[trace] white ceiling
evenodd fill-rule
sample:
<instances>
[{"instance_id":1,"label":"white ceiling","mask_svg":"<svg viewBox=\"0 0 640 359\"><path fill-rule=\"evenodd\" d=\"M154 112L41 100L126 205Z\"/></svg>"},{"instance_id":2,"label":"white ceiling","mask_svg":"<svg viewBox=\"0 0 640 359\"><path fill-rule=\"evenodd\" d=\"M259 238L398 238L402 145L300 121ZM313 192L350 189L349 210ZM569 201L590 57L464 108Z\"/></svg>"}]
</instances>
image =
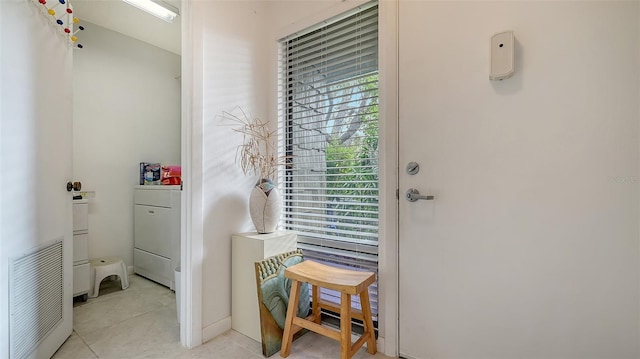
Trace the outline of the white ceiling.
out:
<instances>
[{"instance_id":1,"label":"white ceiling","mask_svg":"<svg viewBox=\"0 0 640 359\"><path fill-rule=\"evenodd\" d=\"M73 0L72 3L75 16L81 20L80 25L82 25L82 21L87 21L128 36L180 55L181 43L181 20L180 15L170 24L130 5L120 0ZM176 8L180 9L180 0L164 0ZM87 26L85 31L89 31L91 27ZM82 33L77 34L80 41Z\"/></svg>"}]
</instances>

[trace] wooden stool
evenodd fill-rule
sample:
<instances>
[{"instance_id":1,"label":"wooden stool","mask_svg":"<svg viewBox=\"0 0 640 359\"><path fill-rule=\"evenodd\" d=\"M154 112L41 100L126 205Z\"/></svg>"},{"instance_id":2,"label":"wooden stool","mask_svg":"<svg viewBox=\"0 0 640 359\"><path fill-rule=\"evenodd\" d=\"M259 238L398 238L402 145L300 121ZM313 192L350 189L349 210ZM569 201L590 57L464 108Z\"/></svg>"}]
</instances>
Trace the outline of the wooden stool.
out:
<instances>
[{"instance_id":1,"label":"wooden stool","mask_svg":"<svg viewBox=\"0 0 640 359\"><path fill-rule=\"evenodd\" d=\"M303 328L339 341L341 345L341 359L350 359L365 342L367 342L367 352L374 355L377 351L369 299L368 288L375 280L375 274L371 272L363 272L337 268L310 261L304 261L285 270L285 277L292 279L291 293L289 299L280 355L286 358L290 353L293 335ZM296 317L300 293L301 282L312 284L312 314L305 318ZM321 325L321 308L340 313L340 331L326 327ZM319 287L330 289L341 292L341 307L320 300ZM351 318L361 319L364 324L364 334L351 346ZM352 310L351 305L351 295L360 295L362 311Z\"/></svg>"}]
</instances>

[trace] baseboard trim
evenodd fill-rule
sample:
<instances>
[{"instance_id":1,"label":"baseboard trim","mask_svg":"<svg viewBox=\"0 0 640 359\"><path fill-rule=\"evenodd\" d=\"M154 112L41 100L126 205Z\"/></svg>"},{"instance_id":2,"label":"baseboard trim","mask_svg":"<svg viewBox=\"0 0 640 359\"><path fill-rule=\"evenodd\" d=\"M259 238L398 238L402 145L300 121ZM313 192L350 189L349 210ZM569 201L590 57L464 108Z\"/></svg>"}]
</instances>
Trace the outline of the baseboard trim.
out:
<instances>
[{"instance_id":1,"label":"baseboard trim","mask_svg":"<svg viewBox=\"0 0 640 359\"><path fill-rule=\"evenodd\" d=\"M383 353L386 355L385 348L385 342L384 338L379 336L376 341L377 351Z\"/></svg>"},{"instance_id":2,"label":"baseboard trim","mask_svg":"<svg viewBox=\"0 0 640 359\"><path fill-rule=\"evenodd\" d=\"M202 342L204 343L222 334L231 329L231 317L229 316L219 321L207 326L203 328L202 333Z\"/></svg>"}]
</instances>

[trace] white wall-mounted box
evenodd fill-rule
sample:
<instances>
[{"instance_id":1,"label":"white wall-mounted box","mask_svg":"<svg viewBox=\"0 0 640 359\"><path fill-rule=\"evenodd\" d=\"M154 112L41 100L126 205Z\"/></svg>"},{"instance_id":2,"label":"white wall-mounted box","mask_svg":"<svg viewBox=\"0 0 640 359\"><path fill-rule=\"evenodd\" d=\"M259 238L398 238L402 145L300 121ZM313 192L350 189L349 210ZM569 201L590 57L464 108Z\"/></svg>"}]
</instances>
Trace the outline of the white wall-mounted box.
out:
<instances>
[{"instance_id":1,"label":"white wall-mounted box","mask_svg":"<svg viewBox=\"0 0 640 359\"><path fill-rule=\"evenodd\" d=\"M491 59L490 80L501 80L506 79L512 76L515 70L515 60L514 56L515 41L513 31L507 31L499 33L492 36L491 41Z\"/></svg>"}]
</instances>

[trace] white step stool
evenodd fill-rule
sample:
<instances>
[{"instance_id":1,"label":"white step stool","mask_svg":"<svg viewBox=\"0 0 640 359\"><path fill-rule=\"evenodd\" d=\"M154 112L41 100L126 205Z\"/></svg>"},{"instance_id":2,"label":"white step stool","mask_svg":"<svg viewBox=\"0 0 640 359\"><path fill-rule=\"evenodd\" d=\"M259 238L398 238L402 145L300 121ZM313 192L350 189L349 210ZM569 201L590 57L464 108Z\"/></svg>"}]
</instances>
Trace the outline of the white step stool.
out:
<instances>
[{"instance_id":1,"label":"white step stool","mask_svg":"<svg viewBox=\"0 0 640 359\"><path fill-rule=\"evenodd\" d=\"M124 263L121 259L114 257L110 257L106 258L90 259L91 276L90 274L91 284L91 292L89 295L90 298L94 298L98 296L101 282L105 278L113 275L117 275L120 278L122 290L127 289L129 285L128 280L126 267Z\"/></svg>"}]
</instances>

